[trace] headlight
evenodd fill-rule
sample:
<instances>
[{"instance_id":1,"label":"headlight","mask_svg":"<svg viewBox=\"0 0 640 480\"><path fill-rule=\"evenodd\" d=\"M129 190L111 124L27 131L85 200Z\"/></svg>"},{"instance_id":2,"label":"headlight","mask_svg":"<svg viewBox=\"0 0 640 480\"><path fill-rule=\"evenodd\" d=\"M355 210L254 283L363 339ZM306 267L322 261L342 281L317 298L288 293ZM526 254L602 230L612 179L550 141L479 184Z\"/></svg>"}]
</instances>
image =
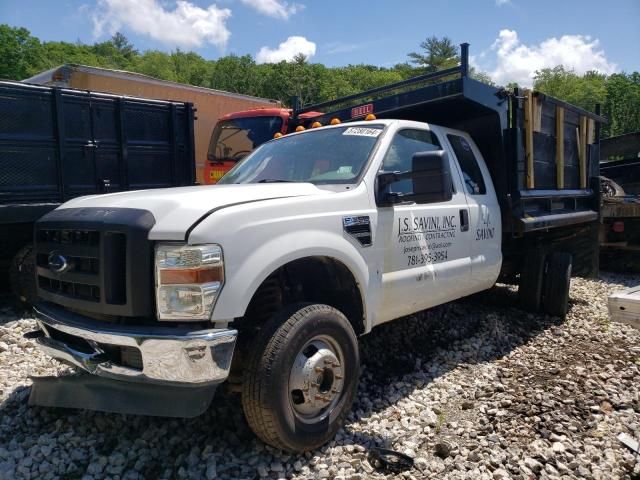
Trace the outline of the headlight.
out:
<instances>
[{"instance_id":1,"label":"headlight","mask_svg":"<svg viewBox=\"0 0 640 480\"><path fill-rule=\"evenodd\" d=\"M199 246L160 244L156 247L155 259L156 273L156 299L158 316L158 320L208 320L211 315L215 302L224 282L223 256L221 246L212 244Z\"/></svg>"}]
</instances>

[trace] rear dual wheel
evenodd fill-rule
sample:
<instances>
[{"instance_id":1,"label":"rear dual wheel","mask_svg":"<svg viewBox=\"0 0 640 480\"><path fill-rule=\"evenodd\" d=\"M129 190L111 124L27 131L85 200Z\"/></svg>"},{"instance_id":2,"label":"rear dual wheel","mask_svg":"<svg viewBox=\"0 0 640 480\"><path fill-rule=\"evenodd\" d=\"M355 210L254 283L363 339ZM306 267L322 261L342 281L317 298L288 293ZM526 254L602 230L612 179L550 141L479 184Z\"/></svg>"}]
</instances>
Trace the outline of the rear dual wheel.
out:
<instances>
[{"instance_id":1,"label":"rear dual wheel","mask_svg":"<svg viewBox=\"0 0 640 480\"><path fill-rule=\"evenodd\" d=\"M542 251L535 251L527 254L520 276L519 297L521 307L527 311L536 312L540 311L554 316L565 317L568 310L570 282L572 266L572 257L570 253L556 252L546 254Z\"/></svg>"},{"instance_id":2,"label":"rear dual wheel","mask_svg":"<svg viewBox=\"0 0 640 480\"><path fill-rule=\"evenodd\" d=\"M243 382L242 400L246 418L251 428L261 440L277 448L299 452L317 448L332 438L340 427L351 407L357 386L359 367L359 358L357 338L350 323L342 313L330 306L317 304L299 304L287 308L269 320L257 334L247 365Z\"/></svg>"},{"instance_id":3,"label":"rear dual wheel","mask_svg":"<svg viewBox=\"0 0 640 480\"><path fill-rule=\"evenodd\" d=\"M561 317L565 317L568 310L569 295L572 266L572 256L568 253L554 252L548 256L543 295L541 301L544 312L550 315Z\"/></svg>"}]
</instances>

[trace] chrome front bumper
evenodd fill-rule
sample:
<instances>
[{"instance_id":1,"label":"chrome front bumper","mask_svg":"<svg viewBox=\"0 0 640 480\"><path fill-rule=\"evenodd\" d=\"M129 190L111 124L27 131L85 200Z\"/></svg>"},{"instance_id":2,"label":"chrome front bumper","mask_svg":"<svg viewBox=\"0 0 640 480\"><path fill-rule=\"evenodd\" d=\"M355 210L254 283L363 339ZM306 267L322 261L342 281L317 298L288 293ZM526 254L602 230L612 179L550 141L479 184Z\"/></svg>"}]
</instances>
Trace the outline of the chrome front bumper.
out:
<instances>
[{"instance_id":1,"label":"chrome front bumper","mask_svg":"<svg viewBox=\"0 0 640 480\"><path fill-rule=\"evenodd\" d=\"M50 304L38 304L34 308L41 331L34 335L41 349L52 357L98 376L112 379L177 386L199 386L222 383L228 376L237 335L237 330L217 329L193 331L189 329L160 326L138 327L119 325L96 321ZM140 369L124 364L112 353L122 347L139 350L141 360Z\"/></svg>"}]
</instances>

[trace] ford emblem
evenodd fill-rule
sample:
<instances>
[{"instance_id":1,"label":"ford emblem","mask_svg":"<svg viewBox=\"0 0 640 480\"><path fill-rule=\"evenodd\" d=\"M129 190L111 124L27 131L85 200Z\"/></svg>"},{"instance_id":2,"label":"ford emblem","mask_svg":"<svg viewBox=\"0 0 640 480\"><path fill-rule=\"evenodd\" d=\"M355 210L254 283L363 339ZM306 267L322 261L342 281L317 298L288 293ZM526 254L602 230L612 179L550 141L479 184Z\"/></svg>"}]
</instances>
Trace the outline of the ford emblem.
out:
<instances>
[{"instance_id":1,"label":"ford emblem","mask_svg":"<svg viewBox=\"0 0 640 480\"><path fill-rule=\"evenodd\" d=\"M48 266L51 271L55 273L63 273L68 269L69 265L68 261L63 255L59 253L54 251L49 254L48 259Z\"/></svg>"}]
</instances>

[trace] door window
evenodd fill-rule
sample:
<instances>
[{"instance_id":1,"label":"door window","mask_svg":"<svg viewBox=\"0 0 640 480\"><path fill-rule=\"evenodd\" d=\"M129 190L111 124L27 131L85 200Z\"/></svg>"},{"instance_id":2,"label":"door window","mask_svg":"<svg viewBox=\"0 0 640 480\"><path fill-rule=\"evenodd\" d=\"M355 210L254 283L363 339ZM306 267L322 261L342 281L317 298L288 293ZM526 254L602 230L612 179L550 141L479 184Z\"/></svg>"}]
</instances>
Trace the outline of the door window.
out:
<instances>
[{"instance_id":1,"label":"door window","mask_svg":"<svg viewBox=\"0 0 640 480\"><path fill-rule=\"evenodd\" d=\"M441 145L438 139L434 133L427 130L405 129L397 132L384 158L382 166L383 171L390 172L398 171L399 172L410 171L412 168L412 158L414 154L420 152L441 150ZM408 194L412 193L412 180L403 180L393 183L390 187L390 192Z\"/></svg>"},{"instance_id":2,"label":"door window","mask_svg":"<svg viewBox=\"0 0 640 480\"><path fill-rule=\"evenodd\" d=\"M462 173L466 190L468 194L475 195L482 195L486 194L486 188L480 167L470 145L465 138L457 135L449 134L447 137L451 145L458 160Z\"/></svg>"}]
</instances>

